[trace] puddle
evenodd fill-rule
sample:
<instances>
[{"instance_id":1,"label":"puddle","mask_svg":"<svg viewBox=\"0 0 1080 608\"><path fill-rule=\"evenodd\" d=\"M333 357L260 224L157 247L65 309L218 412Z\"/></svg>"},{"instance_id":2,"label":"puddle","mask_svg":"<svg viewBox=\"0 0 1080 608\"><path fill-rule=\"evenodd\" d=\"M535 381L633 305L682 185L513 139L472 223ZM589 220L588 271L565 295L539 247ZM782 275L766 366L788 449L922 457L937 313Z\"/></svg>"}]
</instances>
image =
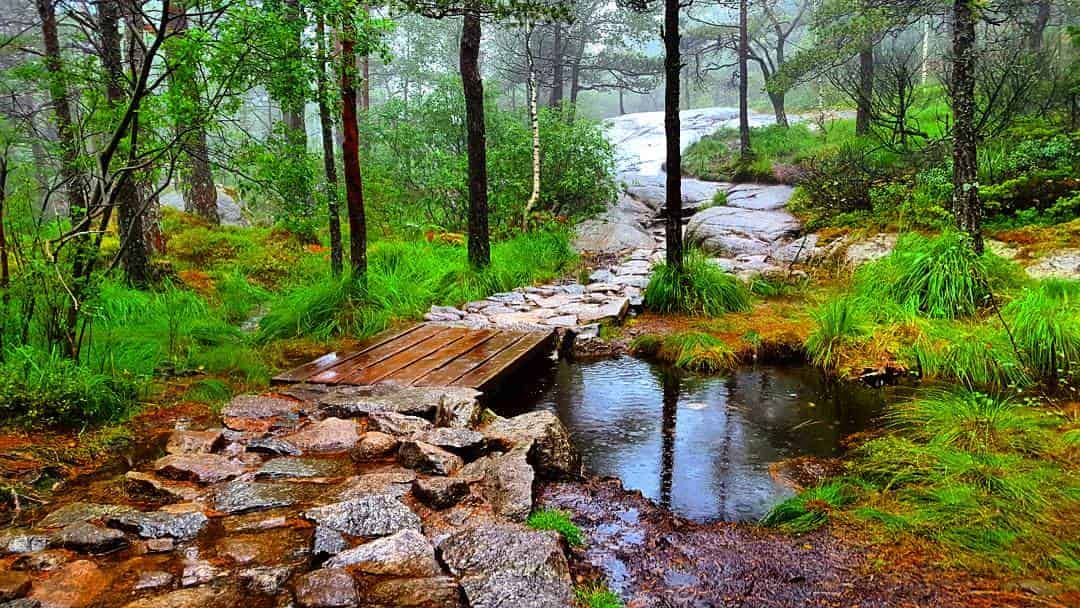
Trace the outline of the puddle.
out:
<instances>
[{"instance_id":1,"label":"puddle","mask_svg":"<svg viewBox=\"0 0 1080 608\"><path fill-rule=\"evenodd\" d=\"M680 516L700 521L754 521L794 491L773 479L768 465L796 456L830 457L842 454L844 437L874 427L887 399L892 398L896 389L877 390L857 385L826 382L817 370L802 366L763 366L743 368L726 375L705 377L686 374L660 365L626 356L602 361L574 363L558 361L508 395L505 390L493 404L519 404L510 414L541 407L558 412L582 455L588 474L619 477L626 488L638 490Z\"/></svg>"}]
</instances>

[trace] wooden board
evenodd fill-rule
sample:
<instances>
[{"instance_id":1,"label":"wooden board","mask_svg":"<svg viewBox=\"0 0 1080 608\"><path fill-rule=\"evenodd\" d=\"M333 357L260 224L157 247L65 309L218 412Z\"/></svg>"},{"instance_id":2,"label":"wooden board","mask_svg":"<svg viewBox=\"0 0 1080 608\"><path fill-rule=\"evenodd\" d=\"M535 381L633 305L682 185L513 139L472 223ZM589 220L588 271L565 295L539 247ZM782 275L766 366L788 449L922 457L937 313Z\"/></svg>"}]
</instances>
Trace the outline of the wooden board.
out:
<instances>
[{"instance_id":1,"label":"wooden board","mask_svg":"<svg viewBox=\"0 0 1080 608\"><path fill-rule=\"evenodd\" d=\"M352 385L392 384L424 386L457 386L482 389L490 386L524 362L551 348L554 342L554 334L550 331L528 332L487 329L470 329L424 323L399 332L383 334L369 341L353 352L331 353L275 377L274 383L296 383L303 382Z\"/></svg>"}]
</instances>

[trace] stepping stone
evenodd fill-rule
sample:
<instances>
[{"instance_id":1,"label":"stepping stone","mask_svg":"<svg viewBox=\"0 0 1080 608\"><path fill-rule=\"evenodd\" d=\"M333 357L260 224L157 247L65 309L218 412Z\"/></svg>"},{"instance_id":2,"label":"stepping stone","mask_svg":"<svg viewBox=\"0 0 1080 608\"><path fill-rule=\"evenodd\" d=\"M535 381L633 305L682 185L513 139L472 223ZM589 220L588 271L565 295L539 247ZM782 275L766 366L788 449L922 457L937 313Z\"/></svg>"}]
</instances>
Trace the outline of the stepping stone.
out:
<instances>
[{"instance_id":1,"label":"stepping stone","mask_svg":"<svg viewBox=\"0 0 1080 608\"><path fill-rule=\"evenodd\" d=\"M416 440L404 440L401 444L398 451L398 460L404 467L427 473L441 475L451 475L463 466L463 461L459 456L438 447Z\"/></svg>"},{"instance_id":2,"label":"stepping stone","mask_svg":"<svg viewBox=\"0 0 1080 608\"><path fill-rule=\"evenodd\" d=\"M221 448L224 444L223 437L221 430L194 431L190 430L178 430L173 432L168 441L165 450L169 454L209 453Z\"/></svg>"},{"instance_id":3,"label":"stepping stone","mask_svg":"<svg viewBox=\"0 0 1080 608\"><path fill-rule=\"evenodd\" d=\"M308 573L300 577L295 583L294 590L297 603L302 608L347 608L359 606L360 600L353 577L343 569L320 569Z\"/></svg>"},{"instance_id":4,"label":"stepping stone","mask_svg":"<svg viewBox=\"0 0 1080 608\"><path fill-rule=\"evenodd\" d=\"M130 543L122 532L113 529L105 528L86 522L79 522L68 525L54 534L50 539L50 545L92 555L102 555L114 552L127 547Z\"/></svg>"},{"instance_id":5,"label":"stepping stone","mask_svg":"<svg viewBox=\"0 0 1080 608\"><path fill-rule=\"evenodd\" d=\"M311 424L296 432L282 438L304 452L335 452L346 451L354 447L359 440L359 434L356 423L351 420L332 417Z\"/></svg>"},{"instance_id":6,"label":"stepping stone","mask_svg":"<svg viewBox=\"0 0 1080 608\"><path fill-rule=\"evenodd\" d=\"M159 459L155 462L154 467L157 474L170 479L203 483L217 483L244 474L245 467L242 463L222 455L214 454L173 454Z\"/></svg>"},{"instance_id":7,"label":"stepping stone","mask_svg":"<svg viewBox=\"0 0 1080 608\"><path fill-rule=\"evenodd\" d=\"M109 517L105 522L111 527L134 533L142 538L155 539L166 537L182 540L190 540L196 538L209 521L199 505L175 505L172 509L147 512L130 512Z\"/></svg>"},{"instance_id":8,"label":"stepping stone","mask_svg":"<svg viewBox=\"0 0 1080 608\"><path fill-rule=\"evenodd\" d=\"M369 495L308 510L302 515L318 525L350 536L367 537L385 536L409 529L421 531L421 519L407 507L393 497L382 495Z\"/></svg>"},{"instance_id":9,"label":"stepping stone","mask_svg":"<svg viewBox=\"0 0 1080 608\"><path fill-rule=\"evenodd\" d=\"M321 478L344 477L352 473L352 468L347 462L340 460L323 459L296 457L282 457L268 460L256 471L256 477L262 479L303 478Z\"/></svg>"},{"instance_id":10,"label":"stepping stone","mask_svg":"<svg viewBox=\"0 0 1080 608\"><path fill-rule=\"evenodd\" d=\"M280 507L290 506L296 503L298 499L298 489L289 484L280 483L244 481L237 480L224 485L216 489L213 496L213 502L215 510L230 514L237 514Z\"/></svg>"},{"instance_id":11,"label":"stepping stone","mask_svg":"<svg viewBox=\"0 0 1080 608\"><path fill-rule=\"evenodd\" d=\"M340 552L325 563L326 568L343 568L354 574L418 578L442 575L441 569L435 558L434 546L419 532L414 530L404 530L395 534L366 543L351 549Z\"/></svg>"}]
</instances>

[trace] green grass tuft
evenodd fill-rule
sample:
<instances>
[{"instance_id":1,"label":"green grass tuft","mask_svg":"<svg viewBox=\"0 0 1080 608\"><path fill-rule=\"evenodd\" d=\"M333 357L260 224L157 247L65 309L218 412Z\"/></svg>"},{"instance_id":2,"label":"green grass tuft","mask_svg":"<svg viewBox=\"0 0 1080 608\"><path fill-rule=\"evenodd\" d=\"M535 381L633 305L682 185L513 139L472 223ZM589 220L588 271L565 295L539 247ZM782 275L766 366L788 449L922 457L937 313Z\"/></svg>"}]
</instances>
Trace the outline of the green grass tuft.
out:
<instances>
[{"instance_id":1,"label":"green grass tuft","mask_svg":"<svg viewBox=\"0 0 1080 608\"><path fill-rule=\"evenodd\" d=\"M804 534L819 528L828 522L830 512L853 503L858 495L858 486L847 480L839 479L804 491L778 504L763 517L760 523L765 526L778 528L790 534Z\"/></svg>"},{"instance_id":2,"label":"green grass tuft","mask_svg":"<svg viewBox=\"0 0 1080 608\"><path fill-rule=\"evenodd\" d=\"M750 296L747 290L734 276L715 265L700 251L692 250L687 252L681 273L666 264L661 264L655 267L644 295L644 305L650 310L661 313L680 313L694 315L718 316L727 312L748 310L750 306Z\"/></svg>"},{"instance_id":3,"label":"green grass tuft","mask_svg":"<svg viewBox=\"0 0 1080 608\"><path fill-rule=\"evenodd\" d=\"M988 252L980 256L975 254L968 237L958 231L948 231L931 239L915 233L903 234L891 254L860 269L856 276L856 291L871 301L889 300L908 310L933 318L954 318L971 316L988 302L989 290L1016 283L1019 272L1015 266Z\"/></svg>"},{"instance_id":4,"label":"green grass tuft","mask_svg":"<svg viewBox=\"0 0 1080 608\"><path fill-rule=\"evenodd\" d=\"M555 509L542 509L533 512L528 518L526 523L530 527L537 530L553 530L561 534L571 547L583 547L585 543L584 537L580 529L572 521L568 512Z\"/></svg>"},{"instance_id":5,"label":"green grass tuft","mask_svg":"<svg viewBox=\"0 0 1080 608\"><path fill-rule=\"evenodd\" d=\"M689 331L664 335L646 334L635 338L631 343L632 352L641 356L652 357L686 370L705 373L715 373L732 369L739 364L739 356L725 342L707 333L699 331Z\"/></svg>"},{"instance_id":6,"label":"green grass tuft","mask_svg":"<svg viewBox=\"0 0 1080 608\"><path fill-rule=\"evenodd\" d=\"M1076 282L1050 281L1024 290L1018 298L1007 306L1004 312L1007 321L1010 325L1016 342L1024 357L1024 362L1034 374L1045 381L1066 380L1075 375L1080 367L1080 292Z\"/></svg>"},{"instance_id":7,"label":"green grass tuft","mask_svg":"<svg viewBox=\"0 0 1080 608\"><path fill-rule=\"evenodd\" d=\"M575 597L578 605L582 608L623 608L624 604L617 594L601 583L593 583L578 587L575 591Z\"/></svg>"},{"instance_id":8,"label":"green grass tuft","mask_svg":"<svg viewBox=\"0 0 1080 608\"><path fill-rule=\"evenodd\" d=\"M868 327L862 301L848 296L827 301L811 314L815 327L805 340L805 347L812 363L817 366L829 370L834 370L838 367L843 350L866 336L868 331Z\"/></svg>"}]
</instances>

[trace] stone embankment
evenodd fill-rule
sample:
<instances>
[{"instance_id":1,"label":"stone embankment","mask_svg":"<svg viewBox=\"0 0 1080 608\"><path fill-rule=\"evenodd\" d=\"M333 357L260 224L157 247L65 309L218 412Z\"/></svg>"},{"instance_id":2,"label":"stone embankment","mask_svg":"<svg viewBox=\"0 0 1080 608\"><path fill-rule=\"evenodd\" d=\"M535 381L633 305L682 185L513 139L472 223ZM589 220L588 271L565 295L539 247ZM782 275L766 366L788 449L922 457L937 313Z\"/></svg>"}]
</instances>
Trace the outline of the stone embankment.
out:
<instances>
[{"instance_id":1,"label":"stone embankment","mask_svg":"<svg viewBox=\"0 0 1080 608\"><path fill-rule=\"evenodd\" d=\"M534 486L545 480L579 478L581 463L556 415L540 411L504 419L480 408L475 390L453 388L332 388L298 384L274 396L238 396L223 408L220 428L173 430L161 456L107 482L113 500L87 499L52 507L26 526L0 531L0 605L10 608L78 608L94 606L137 608L203 608L296 606L300 608L518 606L564 608L572 603L572 587L562 538L555 533L531 530L522 523L533 509Z\"/></svg>"}]
</instances>

